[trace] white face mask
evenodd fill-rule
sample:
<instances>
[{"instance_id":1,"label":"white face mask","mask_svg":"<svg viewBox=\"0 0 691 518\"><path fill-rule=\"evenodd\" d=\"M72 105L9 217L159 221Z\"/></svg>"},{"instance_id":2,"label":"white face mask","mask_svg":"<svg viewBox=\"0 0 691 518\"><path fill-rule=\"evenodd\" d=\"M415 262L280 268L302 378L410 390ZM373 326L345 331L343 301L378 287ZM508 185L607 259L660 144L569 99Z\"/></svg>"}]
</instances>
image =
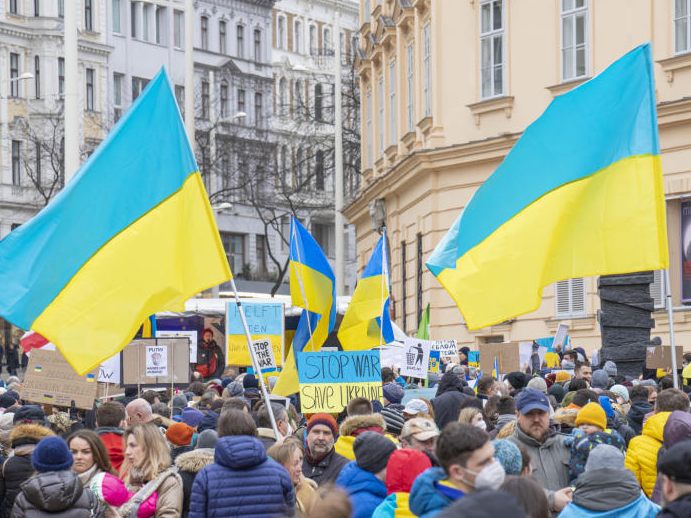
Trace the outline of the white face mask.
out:
<instances>
[{"instance_id":1,"label":"white face mask","mask_svg":"<svg viewBox=\"0 0 691 518\"><path fill-rule=\"evenodd\" d=\"M486 421L482 420L475 423L474 426L484 431L486 431L487 427Z\"/></svg>"},{"instance_id":2,"label":"white face mask","mask_svg":"<svg viewBox=\"0 0 691 518\"><path fill-rule=\"evenodd\" d=\"M492 463L484 467L479 473L475 473L469 470L470 472L475 474L475 482L473 486L476 490L487 489L497 490L502 484L505 478L505 472L503 466L498 461L494 460Z\"/></svg>"}]
</instances>

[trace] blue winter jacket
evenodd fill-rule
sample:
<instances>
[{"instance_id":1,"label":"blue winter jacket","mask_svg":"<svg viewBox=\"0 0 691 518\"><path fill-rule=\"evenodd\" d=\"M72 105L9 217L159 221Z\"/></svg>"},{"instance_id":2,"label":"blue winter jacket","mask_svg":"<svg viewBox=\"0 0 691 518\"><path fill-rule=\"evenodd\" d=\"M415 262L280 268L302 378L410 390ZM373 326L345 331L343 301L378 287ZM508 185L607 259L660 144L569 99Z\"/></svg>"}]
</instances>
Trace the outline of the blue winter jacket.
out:
<instances>
[{"instance_id":1,"label":"blue winter jacket","mask_svg":"<svg viewBox=\"0 0 691 518\"><path fill-rule=\"evenodd\" d=\"M353 508L352 518L370 518L379 504L387 497L386 485L372 473L364 470L357 466L356 462L351 461L343 468L336 481L337 485L343 487L349 494Z\"/></svg>"},{"instance_id":2,"label":"blue winter jacket","mask_svg":"<svg viewBox=\"0 0 691 518\"><path fill-rule=\"evenodd\" d=\"M195 478L191 493L189 518L210 518L292 516L294 512L295 502L295 491L287 470L267 456L264 446L257 438L249 436L227 436L219 439L215 450L214 463L203 468Z\"/></svg>"},{"instance_id":3,"label":"blue winter jacket","mask_svg":"<svg viewBox=\"0 0 691 518\"><path fill-rule=\"evenodd\" d=\"M558 518L655 518L660 510L659 506L650 501L643 493L638 499L625 506L610 510L604 511L594 511L577 505L572 502L566 506L558 516Z\"/></svg>"},{"instance_id":4,"label":"blue winter jacket","mask_svg":"<svg viewBox=\"0 0 691 518\"><path fill-rule=\"evenodd\" d=\"M412 485L409 502L410 509L413 513L421 518L432 518L449 506L456 500L464 496L464 492L445 486L439 485L439 482L445 479L446 475L443 469L434 467L428 469L420 475L418 477Z\"/></svg>"}]
</instances>

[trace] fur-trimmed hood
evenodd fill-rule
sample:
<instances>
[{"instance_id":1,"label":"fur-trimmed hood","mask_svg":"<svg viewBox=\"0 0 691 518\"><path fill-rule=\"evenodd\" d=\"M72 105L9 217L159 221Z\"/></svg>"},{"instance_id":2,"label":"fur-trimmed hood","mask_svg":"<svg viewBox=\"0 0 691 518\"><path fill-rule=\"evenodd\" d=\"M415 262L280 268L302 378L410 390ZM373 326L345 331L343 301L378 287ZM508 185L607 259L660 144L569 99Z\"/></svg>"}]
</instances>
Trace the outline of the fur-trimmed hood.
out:
<instances>
[{"instance_id":1,"label":"fur-trimmed hood","mask_svg":"<svg viewBox=\"0 0 691 518\"><path fill-rule=\"evenodd\" d=\"M175 465L180 471L184 471L192 473L197 473L206 466L214 462L214 458L215 450L211 448L200 448L179 455L175 460Z\"/></svg>"},{"instance_id":2,"label":"fur-trimmed hood","mask_svg":"<svg viewBox=\"0 0 691 518\"><path fill-rule=\"evenodd\" d=\"M35 424L22 424L13 428L9 436L10 444L12 448L25 444L37 444L43 437L55 435L52 431L44 426Z\"/></svg>"},{"instance_id":3,"label":"fur-trimmed hood","mask_svg":"<svg viewBox=\"0 0 691 518\"><path fill-rule=\"evenodd\" d=\"M379 414L370 414L366 415L359 415L348 417L340 426L340 436L350 436L359 430L365 430L372 427L380 427L382 430L382 434L386 429L386 424L384 418Z\"/></svg>"},{"instance_id":4,"label":"fur-trimmed hood","mask_svg":"<svg viewBox=\"0 0 691 518\"><path fill-rule=\"evenodd\" d=\"M555 422L561 425L565 425L572 428L576 428L576 420L578 412L578 409L572 409L560 408L555 412L554 419Z\"/></svg>"}]
</instances>

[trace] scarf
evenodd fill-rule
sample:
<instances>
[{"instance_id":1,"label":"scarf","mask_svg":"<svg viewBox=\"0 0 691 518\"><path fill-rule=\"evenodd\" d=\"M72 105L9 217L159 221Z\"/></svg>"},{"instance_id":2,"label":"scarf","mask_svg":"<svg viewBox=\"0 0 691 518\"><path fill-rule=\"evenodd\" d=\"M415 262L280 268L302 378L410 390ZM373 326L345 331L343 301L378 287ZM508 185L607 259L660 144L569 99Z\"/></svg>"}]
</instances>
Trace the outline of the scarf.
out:
<instances>
[{"instance_id":1,"label":"scarf","mask_svg":"<svg viewBox=\"0 0 691 518\"><path fill-rule=\"evenodd\" d=\"M95 474L100 471L95 463L91 468L77 475L84 488L88 487L91 480Z\"/></svg>"}]
</instances>

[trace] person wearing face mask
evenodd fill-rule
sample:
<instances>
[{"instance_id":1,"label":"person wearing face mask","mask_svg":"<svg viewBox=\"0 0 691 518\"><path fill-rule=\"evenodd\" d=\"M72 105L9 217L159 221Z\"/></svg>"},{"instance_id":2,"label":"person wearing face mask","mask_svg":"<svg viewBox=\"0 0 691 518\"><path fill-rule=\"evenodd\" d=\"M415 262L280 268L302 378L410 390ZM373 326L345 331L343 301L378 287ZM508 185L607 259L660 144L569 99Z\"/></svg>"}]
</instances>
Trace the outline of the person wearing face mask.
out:
<instances>
[{"instance_id":1,"label":"person wearing face mask","mask_svg":"<svg viewBox=\"0 0 691 518\"><path fill-rule=\"evenodd\" d=\"M323 412L312 416L308 422L306 432L306 446L302 469L304 476L316 482L319 486L335 481L344 466L348 463L348 459L340 455L335 451L334 444L338 436L338 426L335 419L330 415Z\"/></svg>"},{"instance_id":2,"label":"person wearing face mask","mask_svg":"<svg viewBox=\"0 0 691 518\"><path fill-rule=\"evenodd\" d=\"M485 431L487 430L487 425L481 410L475 407L465 407L459 415L458 423L469 424L478 428Z\"/></svg>"},{"instance_id":3,"label":"person wearing face mask","mask_svg":"<svg viewBox=\"0 0 691 518\"><path fill-rule=\"evenodd\" d=\"M503 483L505 476L504 468L494 457L494 447L491 443L487 432L469 424L451 423L444 428L437 441L436 452L441 468L431 468L420 475L413 485L410 496L410 509L414 514L423 518L432 517L466 495L482 489L497 489Z\"/></svg>"}]
</instances>

